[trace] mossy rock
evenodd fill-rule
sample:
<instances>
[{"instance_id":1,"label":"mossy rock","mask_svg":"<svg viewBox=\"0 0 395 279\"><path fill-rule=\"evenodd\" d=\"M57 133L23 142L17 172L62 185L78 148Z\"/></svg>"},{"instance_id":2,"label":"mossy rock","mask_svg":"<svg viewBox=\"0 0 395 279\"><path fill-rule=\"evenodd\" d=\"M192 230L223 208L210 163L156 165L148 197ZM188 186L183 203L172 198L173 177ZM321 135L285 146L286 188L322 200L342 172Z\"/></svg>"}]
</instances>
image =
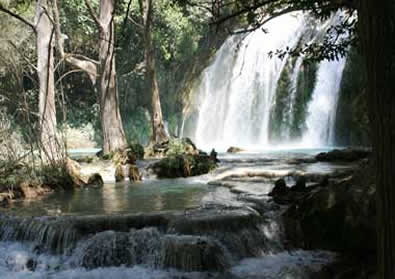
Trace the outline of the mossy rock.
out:
<instances>
[{"instance_id":1,"label":"mossy rock","mask_svg":"<svg viewBox=\"0 0 395 279\"><path fill-rule=\"evenodd\" d=\"M102 177L99 173L95 173L91 175L88 180L87 185L88 186L98 187L102 187L104 184L104 182Z\"/></svg>"},{"instance_id":2,"label":"mossy rock","mask_svg":"<svg viewBox=\"0 0 395 279\"><path fill-rule=\"evenodd\" d=\"M195 155L186 154L182 155L173 155L163 159L156 163L150 167L157 176L161 178L167 178L186 177L200 175L205 174L216 168L216 162L207 155L203 154Z\"/></svg>"},{"instance_id":3,"label":"mossy rock","mask_svg":"<svg viewBox=\"0 0 395 279\"><path fill-rule=\"evenodd\" d=\"M165 155L173 155L190 154L194 155L199 153L198 149L196 147L192 141L188 138L183 138L179 139L171 139L168 144L168 150Z\"/></svg>"},{"instance_id":4,"label":"mossy rock","mask_svg":"<svg viewBox=\"0 0 395 279\"><path fill-rule=\"evenodd\" d=\"M186 154L195 155L199 154L199 150L198 150L193 142L188 138L175 138L168 141L157 144L152 144L145 149L145 156L150 157L161 158L166 156L170 156Z\"/></svg>"}]
</instances>

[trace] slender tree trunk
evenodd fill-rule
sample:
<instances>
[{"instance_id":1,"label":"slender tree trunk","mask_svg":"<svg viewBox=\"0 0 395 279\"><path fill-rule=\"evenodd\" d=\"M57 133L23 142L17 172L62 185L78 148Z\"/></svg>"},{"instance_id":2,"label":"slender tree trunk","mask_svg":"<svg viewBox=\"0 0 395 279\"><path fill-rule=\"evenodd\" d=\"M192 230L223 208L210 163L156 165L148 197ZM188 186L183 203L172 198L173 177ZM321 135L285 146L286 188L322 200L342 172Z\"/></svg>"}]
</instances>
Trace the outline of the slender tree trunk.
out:
<instances>
[{"instance_id":1,"label":"slender tree trunk","mask_svg":"<svg viewBox=\"0 0 395 279\"><path fill-rule=\"evenodd\" d=\"M125 134L123 128L119 107L115 63L115 54L114 50L115 38L115 34L113 18L114 6L114 0L101 0L100 5L100 11L99 20L101 25L100 36L99 63L99 71L98 80L95 84L100 95L101 120L103 137L103 150L104 154L108 153L113 150L125 148L127 145Z\"/></svg>"},{"instance_id":2,"label":"slender tree trunk","mask_svg":"<svg viewBox=\"0 0 395 279\"><path fill-rule=\"evenodd\" d=\"M152 135L151 142L155 143L159 143L169 140L168 136L164 126L162 113L160 99L159 89L156 74L154 52L152 37L152 24L153 2L152 0L139 0L140 8L143 19L143 26L144 48L145 46L144 52L146 68L145 75L147 92L151 95L151 107L152 129Z\"/></svg>"},{"instance_id":3,"label":"slender tree trunk","mask_svg":"<svg viewBox=\"0 0 395 279\"><path fill-rule=\"evenodd\" d=\"M54 15L59 52L66 62L85 71L89 76L95 89L99 94L100 118L103 138L102 149L104 154L127 147L127 142L123 128L119 107L117 84L114 47L115 43L114 14L114 0L100 0L100 8L99 17L97 17L90 4L89 0L85 0L88 9L97 26L100 35L99 42L99 61L95 61L85 57L82 59L77 58L70 54L65 53L63 47L63 42L61 38L60 23L57 5L57 1L53 0L54 6Z\"/></svg>"},{"instance_id":4,"label":"slender tree trunk","mask_svg":"<svg viewBox=\"0 0 395 279\"><path fill-rule=\"evenodd\" d=\"M57 141L56 132L56 118L55 97L54 74L54 62L52 40L54 39L53 26L47 14L48 9L47 0L38 0L36 10L37 51L37 69L39 80L39 105L40 127L40 137L44 158L51 160L55 160L59 159L60 146Z\"/></svg>"},{"instance_id":5,"label":"slender tree trunk","mask_svg":"<svg viewBox=\"0 0 395 279\"><path fill-rule=\"evenodd\" d=\"M368 91L373 145L377 170L377 246L379 279L395 279L395 84L394 80L395 76L395 2L390 0L373 1L369 0L360 1L359 14L360 33L361 43L368 74Z\"/></svg>"}]
</instances>

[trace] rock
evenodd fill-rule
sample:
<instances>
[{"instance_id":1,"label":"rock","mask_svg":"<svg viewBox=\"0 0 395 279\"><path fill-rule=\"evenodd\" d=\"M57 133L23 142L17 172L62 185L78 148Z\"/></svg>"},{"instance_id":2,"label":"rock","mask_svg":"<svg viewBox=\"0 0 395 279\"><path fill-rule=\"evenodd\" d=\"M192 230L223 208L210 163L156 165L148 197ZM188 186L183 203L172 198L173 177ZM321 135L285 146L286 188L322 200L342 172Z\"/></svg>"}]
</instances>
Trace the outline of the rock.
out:
<instances>
[{"instance_id":1,"label":"rock","mask_svg":"<svg viewBox=\"0 0 395 279\"><path fill-rule=\"evenodd\" d=\"M142 180L142 177L136 165L130 165L129 168L129 180L132 182L137 182Z\"/></svg>"},{"instance_id":2,"label":"rock","mask_svg":"<svg viewBox=\"0 0 395 279\"><path fill-rule=\"evenodd\" d=\"M216 168L216 162L210 159L210 157L206 154L194 155L180 155L170 156L159 161L160 162L155 163L149 167L158 177L163 178L167 178L186 177L200 175L205 174Z\"/></svg>"},{"instance_id":3,"label":"rock","mask_svg":"<svg viewBox=\"0 0 395 279\"><path fill-rule=\"evenodd\" d=\"M246 150L241 149L243 148L235 147L232 146L228 148L227 153L237 153L245 151Z\"/></svg>"},{"instance_id":4,"label":"rock","mask_svg":"<svg viewBox=\"0 0 395 279\"><path fill-rule=\"evenodd\" d=\"M284 179L277 179L279 180L275 181L275 186L272 191L268 194L269 196L278 197L284 196L288 194L289 193L289 189L286 184Z\"/></svg>"},{"instance_id":5,"label":"rock","mask_svg":"<svg viewBox=\"0 0 395 279\"><path fill-rule=\"evenodd\" d=\"M316 160L318 161L331 162L336 162L340 161L347 162L351 162L363 159L369 157L371 153L371 149L363 149L347 148L349 149L345 149L341 150L337 149L327 152L320 153L316 156Z\"/></svg>"},{"instance_id":6,"label":"rock","mask_svg":"<svg viewBox=\"0 0 395 279\"><path fill-rule=\"evenodd\" d=\"M216 149L212 149L210 153L210 159L213 161L218 163L219 162L220 162L217 158L218 153L214 150Z\"/></svg>"},{"instance_id":7,"label":"rock","mask_svg":"<svg viewBox=\"0 0 395 279\"><path fill-rule=\"evenodd\" d=\"M80 171L81 168L78 162L75 161L70 159L71 158L67 158L65 167L68 174L69 174L72 181L74 185L80 187L85 186L86 183L85 183Z\"/></svg>"},{"instance_id":8,"label":"rock","mask_svg":"<svg viewBox=\"0 0 395 279\"><path fill-rule=\"evenodd\" d=\"M132 250L127 248L131 246L128 233L124 233L111 231L104 231L93 236L78 247L77 258L78 264L89 269L101 267L128 265L132 264L133 258Z\"/></svg>"},{"instance_id":9,"label":"rock","mask_svg":"<svg viewBox=\"0 0 395 279\"><path fill-rule=\"evenodd\" d=\"M97 187L101 187L105 184L104 183L102 176L98 173L93 173L89 178L87 184L87 186Z\"/></svg>"},{"instance_id":10,"label":"rock","mask_svg":"<svg viewBox=\"0 0 395 279\"><path fill-rule=\"evenodd\" d=\"M169 268L176 268L186 272L201 271L223 271L230 266L230 262L226 255L223 247L217 241L210 237L168 235L164 237L162 247L164 255L163 257L162 266Z\"/></svg>"},{"instance_id":11,"label":"rock","mask_svg":"<svg viewBox=\"0 0 395 279\"><path fill-rule=\"evenodd\" d=\"M336 183L332 183L325 187L318 187L303 197L294 205L289 208L284 216L286 232L290 242L296 246L308 249L325 249L365 254L375 252L376 248L376 211L375 200L376 188L372 181L374 176L371 171L364 169L365 170L355 172L353 177L346 178Z\"/></svg>"},{"instance_id":12,"label":"rock","mask_svg":"<svg viewBox=\"0 0 395 279\"><path fill-rule=\"evenodd\" d=\"M189 138L176 138L160 143L150 144L145 150L145 157L162 158L166 156L170 156L187 154L192 155L198 155L199 151L194 144Z\"/></svg>"},{"instance_id":13,"label":"rock","mask_svg":"<svg viewBox=\"0 0 395 279\"><path fill-rule=\"evenodd\" d=\"M302 192L306 190L306 179L305 177L301 175L302 176L298 176L296 182L295 186L294 186L290 189L293 191L297 191Z\"/></svg>"},{"instance_id":14,"label":"rock","mask_svg":"<svg viewBox=\"0 0 395 279\"><path fill-rule=\"evenodd\" d=\"M125 180L125 173L122 165L120 164L118 164L115 169L115 181L117 182L121 182Z\"/></svg>"}]
</instances>

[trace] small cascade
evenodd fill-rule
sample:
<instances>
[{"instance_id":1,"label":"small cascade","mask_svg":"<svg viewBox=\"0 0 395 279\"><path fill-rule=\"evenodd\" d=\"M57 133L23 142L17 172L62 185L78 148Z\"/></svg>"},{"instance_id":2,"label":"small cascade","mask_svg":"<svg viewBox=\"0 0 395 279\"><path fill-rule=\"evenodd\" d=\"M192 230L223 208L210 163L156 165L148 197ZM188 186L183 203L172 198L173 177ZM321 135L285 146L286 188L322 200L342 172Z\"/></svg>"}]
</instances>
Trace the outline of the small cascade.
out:
<instances>
[{"instance_id":1,"label":"small cascade","mask_svg":"<svg viewBox=\"0 0 395 279\"><path fill-rule=\"evenodd\" d=\"M281 16L267 23L264 27L268 34L259 30L245 36L236 35L229 38L220 49L212 63L202 74L193 93L198 99L198 117L194 134L186 135L193 138L199 147L205 149L214 148L225 151L229 146L235 146L258 149L280 144L290 144L306 147L326 146L333 143L333 136L337 96L344 66L344 60L316 63L310 63L303 57L293 57L286 55L281 59L276 56L269 57L269 53L280 49L291 48L308 43L320 41L330 26L338 20L340 14L335 15L326 22L318 24L307 15L296 13Z\"/></svg>"},{"instance_id":2,"label":"small cascade","mask_svg":"<svg viewBox=\"0 0 395 279\"><path fill-rule=\"evenodd\" d=\"M73 247L80 238L81 236L75 228L71 227L69 223L57 220L49 217L35 218L4 217L3 217L0 220L0 241L11 241L34 242L40 250L42 249L57 253L62 253Z\"/></svg>"}]
</instances>

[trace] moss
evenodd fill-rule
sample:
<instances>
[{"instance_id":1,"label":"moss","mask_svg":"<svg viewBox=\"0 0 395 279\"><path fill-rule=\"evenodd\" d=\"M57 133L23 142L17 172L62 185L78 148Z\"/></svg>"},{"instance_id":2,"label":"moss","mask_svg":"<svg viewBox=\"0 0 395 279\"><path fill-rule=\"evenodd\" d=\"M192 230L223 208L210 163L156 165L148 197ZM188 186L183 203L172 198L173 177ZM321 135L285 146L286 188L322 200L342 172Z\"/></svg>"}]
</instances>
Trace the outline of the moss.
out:
<instances>
[{"instance_id":1,"label":"moss","mask_svg":"<svg viewBox=\"0 0 395 279\"><path fill-rule=\"evenodd\" d=\"M303 62L302 66L297 78L297 87L295 99L294 104L293 120L291 124L290 134L292 138L297 138L301 137L303 133L306 128L306 124L305 124L308 112L308 104L311 100L315 85L316 81L316 76L318 68L316 63L312 63Z\"/></svg>"},{"instance_id":2,"label":"moss","mask_svg":"<svg viewBox=\"0 0 395 279\"><path fill-rule=\"evenodd\" d=\"M274 141L283 140L282 131L286 129L290 126L291 115L289 114L291 106L291 92L292 88L291 73L293 68L295 64L295 60L288 60L286 65L281 73L277 86L275 98L275 105L274 105L270 115L270 140Z\"/></svg>"},{"instance_id":3,"label":"moss","mask_svg":"<svg viewBox=\"0 0 395 279\"><path fill-rule=\"evenodd\" d=\"M152 167L153 171L161 178L167 178L186 177L199 175L207 173L216 168L216 162L210 159L210 157L206 155L195 155L185 154L183 155L173 155L163 159L156 163Z\"/></svg>"}]
</instances>

